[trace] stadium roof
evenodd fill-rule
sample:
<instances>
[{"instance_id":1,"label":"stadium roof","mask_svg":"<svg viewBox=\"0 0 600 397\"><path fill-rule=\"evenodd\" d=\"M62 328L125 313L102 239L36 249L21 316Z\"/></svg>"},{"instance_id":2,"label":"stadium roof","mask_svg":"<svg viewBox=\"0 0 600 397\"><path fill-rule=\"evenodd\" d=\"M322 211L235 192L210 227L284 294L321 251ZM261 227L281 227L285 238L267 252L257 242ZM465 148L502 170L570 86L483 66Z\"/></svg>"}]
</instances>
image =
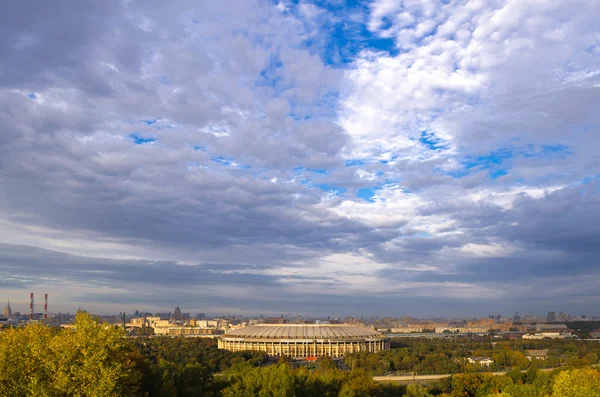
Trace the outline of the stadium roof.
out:
<instances>
[{"instance_id":1,"label":"stadium roof","mask_svg":"<svg viewBox=\"0 0 600 397\"><path fill-rule=\"evenodd\" d=\"M361 326L349 325L311 324L286 324L284 325L263 324L245 327L228 332L224 336L225 338L229 337L261 339L338 339L343 340L369 338L384 338L384 335L372 329Z\"/></svg>"}]
</instances>

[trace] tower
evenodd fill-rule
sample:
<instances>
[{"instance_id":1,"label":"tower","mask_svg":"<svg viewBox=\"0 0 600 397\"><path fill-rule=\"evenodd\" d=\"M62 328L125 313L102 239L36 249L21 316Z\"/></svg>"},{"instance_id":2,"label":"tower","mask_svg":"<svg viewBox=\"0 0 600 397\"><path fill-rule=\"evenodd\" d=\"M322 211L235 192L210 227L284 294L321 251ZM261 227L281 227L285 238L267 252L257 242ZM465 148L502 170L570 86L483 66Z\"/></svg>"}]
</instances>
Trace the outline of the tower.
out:
<instances>
[{"instance_id":1,"label":"tower","mask_svg":"<svg viewBox=\"0 0 600 397\"><path fill-rule=\"evenodd\" d=\"M30 294L30 320L33 320L34 310L34 295L32 291Z\"/></svg>"},{"instance_id":2,"label":"tower","mask_svg":"<svg viewBox=\"0 0 600 397\"><path fill-rule=\"evenodd\" d=\"M4 317L7 318L11 318L12 316L12 311L10 305L9 299L8 298L7 303L4 309Z\"/></svg>"},{"instance_id":3,"label":"tower","mask_svg":"<svg viewBox=\"0 0 600 397\"><path fill-rule=\"evenodd\" d=\"M48 295L46 292L45 296L44 309L43 317L45 321L47 318L47 313L48 299Z\"/></svg>"},{"instance_id":4,"label":"tower","mask_svg":"<svg viewBox=\"0 0 600 397\"><path fill-rule=\"evenodd\" d=\"M182 318L182 314L181 310L178 305L177 306L174 312L174 319L177 320L181 320Z\"/></svg>"}]
</instances>

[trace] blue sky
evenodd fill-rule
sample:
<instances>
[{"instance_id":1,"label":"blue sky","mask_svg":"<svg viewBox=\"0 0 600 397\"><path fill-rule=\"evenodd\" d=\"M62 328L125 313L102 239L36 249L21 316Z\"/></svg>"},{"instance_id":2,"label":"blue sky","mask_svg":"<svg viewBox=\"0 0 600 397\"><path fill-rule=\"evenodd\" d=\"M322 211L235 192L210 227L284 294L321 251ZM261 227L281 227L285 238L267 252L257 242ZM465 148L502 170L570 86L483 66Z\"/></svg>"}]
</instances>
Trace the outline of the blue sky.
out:
<instances>
[{"instance_id":1,"label":"blue sky","mask_svg":"<svg viewBox=\"0 0 600 397\"><path fill-rule=\"evenodd\" d=\"M50 292L57 312L83 307L102 312L170 310L177 304L191 312L332 315L486 315L492 312L542 314L551 310L600 315L597 308L600 206L598 170L600 79L600 11L593 0L558 1L392 0L303 1L239 0L222 3L187 1L166 5L111 1L54 6L12 2L0 17L0 120L5 127L0 146L0 294L9 296L16 307L26 305L29 290ZM175 301L172 290L187 291Z\"/></svg>"}]
</instances>

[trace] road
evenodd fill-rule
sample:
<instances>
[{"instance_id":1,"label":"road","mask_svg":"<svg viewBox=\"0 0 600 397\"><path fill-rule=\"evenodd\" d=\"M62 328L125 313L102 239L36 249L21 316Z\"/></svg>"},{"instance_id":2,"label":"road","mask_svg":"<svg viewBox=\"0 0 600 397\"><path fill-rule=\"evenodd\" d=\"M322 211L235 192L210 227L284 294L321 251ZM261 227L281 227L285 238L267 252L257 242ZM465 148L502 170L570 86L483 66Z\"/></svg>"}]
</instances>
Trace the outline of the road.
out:
<instances>
[{"instance_id":1,"label":"road","mask_svg":"<svg viewBox=\"0 0 600 397\"><path fill-rule=\"evenodd\" d=\"M453 375L459 375L457 374L445 374L439 375L418 375L410 376L412 375L400 376L373 376L374 380L380 382L390 381L397 382L405 382L410 383L414 382L416 383L429 381L433 381L442 379L447 378ZM486 374L497 375L505 375L507 372L486 372ZM551 371L555 368L545 368L539 370L546 371ZM525 370L520 372L526 372Z\"/></svg>"},{"instance_id":2,"label":"road","mask_svg":"<svg viewBox=\"0 0 600 397\"><path fill-rule=\"evenodd\" d=\"M374 376L374 380L379 382L388 381L413 382L414 381L418 382L419 381L430 381L443 379L449 377L454 374L445 374L441 375L417 375L413 376L409 375L403 376ZM507 372L494 372L490 374L497 375L503 375Z\"/></svg>"}]
</instances>

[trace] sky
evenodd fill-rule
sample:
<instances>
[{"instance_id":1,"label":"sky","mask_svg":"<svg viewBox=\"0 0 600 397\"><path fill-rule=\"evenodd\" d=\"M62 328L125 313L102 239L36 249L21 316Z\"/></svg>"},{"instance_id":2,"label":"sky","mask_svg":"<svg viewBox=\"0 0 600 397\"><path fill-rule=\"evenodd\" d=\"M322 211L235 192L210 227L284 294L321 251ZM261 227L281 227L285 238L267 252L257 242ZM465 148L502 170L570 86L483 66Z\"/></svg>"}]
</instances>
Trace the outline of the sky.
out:
<instances>
[{"instance_id":1,"label":"sky","mask_svg":"<svg viewBox=\"0 0 600 397\"><path fill-rule=\"evenodd\" d=\"M50 312L72 312L79 307L101 313L170 311L178 304L183 311L230 314L471 316L559 311L600 316L600 8L597 0L263 0L191 1L124 0L43 2L22 0L6 2L0 17L0 302L10 298L13 310L27 312L29 292L50 294Z\"/></svg>"}]
</instances>

